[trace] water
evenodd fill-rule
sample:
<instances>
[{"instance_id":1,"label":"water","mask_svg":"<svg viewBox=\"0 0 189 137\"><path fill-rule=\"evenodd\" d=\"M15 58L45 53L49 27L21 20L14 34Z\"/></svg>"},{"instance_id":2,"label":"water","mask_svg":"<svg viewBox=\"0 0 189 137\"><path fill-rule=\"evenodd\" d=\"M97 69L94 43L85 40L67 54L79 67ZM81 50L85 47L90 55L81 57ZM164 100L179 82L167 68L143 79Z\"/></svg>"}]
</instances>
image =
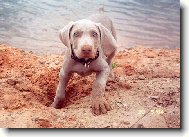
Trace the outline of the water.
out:
<instances>
[{"instance_id":1,"label":"water","mask_svg":"<svg viewBox=\"0 0 189 137\"><path fill-rule=\"evenodd\" d=\"M19 48L39 54L49 54L53 53L60 54L66 49L61 43L58 36L58 30L62 28L70 21L75 21L86 17L97 12L100 6L104 4L104 14L108 15L112 19L116 29L118 37L118 43L120 49L141 45L150 47L161 48L175 48L180 47L180 4L179 0L97 0L93 1L89 0L0 0L0 43L6 43Z\"/></svg>"}]
</instances>

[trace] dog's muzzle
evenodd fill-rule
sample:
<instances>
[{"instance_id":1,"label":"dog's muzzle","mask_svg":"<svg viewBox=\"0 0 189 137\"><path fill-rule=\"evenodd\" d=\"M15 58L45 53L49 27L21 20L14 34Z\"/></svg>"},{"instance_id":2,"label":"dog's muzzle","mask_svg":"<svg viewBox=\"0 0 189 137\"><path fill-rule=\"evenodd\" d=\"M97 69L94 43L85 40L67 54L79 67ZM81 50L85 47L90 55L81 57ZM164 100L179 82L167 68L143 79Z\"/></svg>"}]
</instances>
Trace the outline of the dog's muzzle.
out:
<instances>
[{"instance_id":1,"label":"dog's muzzle","mask_svg":"<svg viewBox=\"0 0 189 137\"><path fill-rule=\"evenodd\" d=\"M92 62L98 58L99 56L99 52L98 48L96 54L95 58L90 58L86 60L87 59L82 58L78 58L75 54L71 43L71 50L72 54L71 52L71 58L76 61L82 64L86 67L90 67L89 66L91 63Z\"/></svg>"}]
</instances>

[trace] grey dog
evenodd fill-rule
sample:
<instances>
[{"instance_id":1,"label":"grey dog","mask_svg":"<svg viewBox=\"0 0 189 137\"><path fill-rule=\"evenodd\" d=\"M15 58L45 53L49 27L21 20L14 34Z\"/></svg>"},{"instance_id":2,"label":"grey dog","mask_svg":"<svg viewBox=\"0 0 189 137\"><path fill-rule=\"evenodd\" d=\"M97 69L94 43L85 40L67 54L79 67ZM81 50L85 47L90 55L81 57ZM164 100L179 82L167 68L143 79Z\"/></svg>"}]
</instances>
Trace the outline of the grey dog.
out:
<instances>
[{"instance_id":1,"label":"grey dog","mask_svg":"<svg viewBox=\"0 0 189 137\"><path fill-rule=\"evenodd\" d=\"M109 76L112 78L114 77L112 70L112 65L111 61L115 54L117 49L116 40L117 40L116 35L115 29L112 22L109 17L103 14L95 14L86 19L79 20L75 22L71 22L62 29L60 30L59 37L62 42L67 48L63 64L59 74L59 83L56 91L56 95L53 102L51 106L55 108L61 108L65 99L65 89L69 80L73 73L77 73L82 76L87 76L94 72L96 73L96 79L92 86L91 100L92 110L93 114L98 115L106 113L111 109L110 105L104 96L105 87Z\"/></svg>"}]
</instances>

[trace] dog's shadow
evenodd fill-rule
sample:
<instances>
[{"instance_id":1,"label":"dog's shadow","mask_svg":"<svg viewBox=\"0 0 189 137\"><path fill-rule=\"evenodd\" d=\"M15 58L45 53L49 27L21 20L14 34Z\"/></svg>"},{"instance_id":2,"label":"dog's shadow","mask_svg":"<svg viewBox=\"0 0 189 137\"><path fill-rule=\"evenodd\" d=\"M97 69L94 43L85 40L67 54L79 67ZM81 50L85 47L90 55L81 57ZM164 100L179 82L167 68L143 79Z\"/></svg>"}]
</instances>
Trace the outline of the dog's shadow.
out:
<instances>
[{"instance_id":1,"label":"dog's shadow","mask_svg":"<svg viewBox=\"0 0 189 137\"><path fill-rule=\"evenodd\" d=\"M74 74L71 79L70 79L68 84L66 88L66 97L63 103L63 106L61 107L66 107L72 104L75 104L76 101L78 105L79 104L83 102L81 102L77 101L84 97L89 96L90 96L92 89L92 85L95 79L95 74L93 74L89 76L83 77L76 74ZM115 76L115 78L108 81L106 85L106 92L111 92L119 88L123 88L128 89L132 87L126 83L124 83L119 80L118 76ZM48 94L49 102L47 102L46 106L50 106L54 99L55 95L55 89L54 91L50 90Z\"/></svg>"},{"instance_id":2,"label":"dog's shadow","mask_svg":"<svg viewBox=\"0 0 189 137\"><path fill-rule=\"evenodd\" d=\"M76 74L76 75L73 76L70 80L66 89L66 98L64 104L66 106L70 105L71 104L75 104L73 103L80 99L84 97L89 96L92 90L92 84L94 80L94 77L96 76L93 75L85 77L82 77Z\"/></svg>"},{"instance_id":3,"label":"dog's shadow","mask_svg":"<svg viewBox=\"0 0 189 137\"><path fill-rule=\"evenodd\" d=\"M66 89L65 94L66 92L66 97L65 99L62 107L65 107L71 105L69 104L73 104L80 99L89 95L91 95L90 94L92 90L92 84L96 76L92 75L84 77L80 76L76 74L74 74L69 81L67 86ZM50 106L54 100L54 98L56 94L56 90L58 83L58 77L53 78L53 81L47 83L47 84L45 83L47 87L46 86L46 91L43 92L45 93L47 98L42 101L41 103L46 106ZM48 77L47 76L46 81L48 81ZM52 77L51 78L52 80Z\"/></svg>"}]
</instances>

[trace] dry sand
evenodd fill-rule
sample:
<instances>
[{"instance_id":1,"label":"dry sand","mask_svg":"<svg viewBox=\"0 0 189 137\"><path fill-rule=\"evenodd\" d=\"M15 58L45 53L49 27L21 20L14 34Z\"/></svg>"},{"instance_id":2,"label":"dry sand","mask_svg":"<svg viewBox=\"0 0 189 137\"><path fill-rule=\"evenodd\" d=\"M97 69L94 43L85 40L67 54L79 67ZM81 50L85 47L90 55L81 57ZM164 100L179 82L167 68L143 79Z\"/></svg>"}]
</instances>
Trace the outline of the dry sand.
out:
<instances>
[{"instance_id":1,"label":"dry sand","mask_svg":"<svg viewBox=\"0 0 189 137\"><path fill-rule=\"evenodd\" d=\"M56 55L44 56L39 56L14 48L1 44L0 49L0 127L5 128L180 128L180 49L156 49L140 47L127 49L118 53L114 59L114 67L115 80L109 81L107 84L105 93L113 109L106 114L98 116L93 116L91 112L90 99L91 85L94 80L94 75L86 77L81 77L76 74L74 76L70 81L66 91L67 93L67 100L64 108L60 109L56 109L49 107L53 100L58 82L58 74L63 61L63 56Z\"/></svg>"}]
</instances>

